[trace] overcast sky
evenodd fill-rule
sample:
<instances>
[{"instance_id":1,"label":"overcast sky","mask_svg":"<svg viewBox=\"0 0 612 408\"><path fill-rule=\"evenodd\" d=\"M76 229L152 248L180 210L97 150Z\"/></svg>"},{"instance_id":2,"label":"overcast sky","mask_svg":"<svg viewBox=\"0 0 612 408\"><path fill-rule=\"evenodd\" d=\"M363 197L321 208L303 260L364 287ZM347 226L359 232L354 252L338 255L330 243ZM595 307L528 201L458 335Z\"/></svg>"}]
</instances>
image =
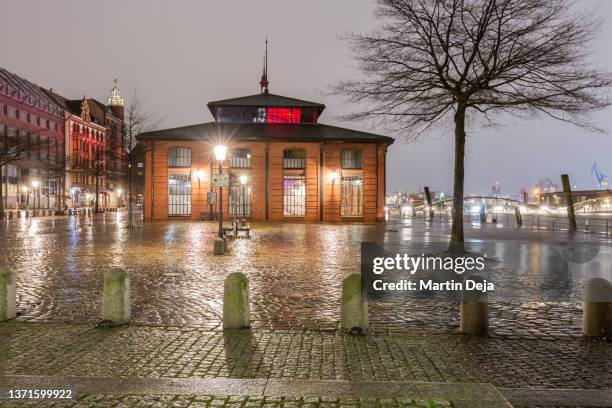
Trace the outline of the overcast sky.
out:
<instances>
[{"instance_id":1,"label":"overcast sky","mask_svg":"<svg viewBox=\"0 0 612 408\"><path fill-rule=\"evenodd\" d=\"M213 120L205 106L208 101L258 93L265 36L270 39L269 78L271 93L325 103L327 107L320 122L371 131L367 124L341 122L338 117L348 110L341 98L328 95L330 85L354 73L354 64L349 51L339 36L342 32L369 30L378 25L373 15L374 0L354 0L162 1L115 1L55 0L51 1L3 0L0 33L2 40L1 66L45 87L53 87L65 96L76 99L85 95L105 101L115 77L119 78L121 92L127 98L136 90L149 107L162 117L161 127L174 127ZM606 130L606 134L592 134L571 126L542 118L531 120L505 120L503 127L495 129L476 129L469 135L467 149L466 192L489 192L494 182L500 181L503 193L514 194L522 187L531 187L539 178L551 177L560 185L559 174L567 172L578 188L593 188L595 183L590 173L594 160L612 177L612 110L596 115L596 122ZM388 190L414 190L426 184L434 190L452 190L452 129L436 131L428 140L409 144L400 141L401 135L377 130L398 138L388 154ZM598 7L606 21L594 50L595 58L605 67L612 70L612 0L580 0L583 7Z\"/></svg>"}]
</instances>

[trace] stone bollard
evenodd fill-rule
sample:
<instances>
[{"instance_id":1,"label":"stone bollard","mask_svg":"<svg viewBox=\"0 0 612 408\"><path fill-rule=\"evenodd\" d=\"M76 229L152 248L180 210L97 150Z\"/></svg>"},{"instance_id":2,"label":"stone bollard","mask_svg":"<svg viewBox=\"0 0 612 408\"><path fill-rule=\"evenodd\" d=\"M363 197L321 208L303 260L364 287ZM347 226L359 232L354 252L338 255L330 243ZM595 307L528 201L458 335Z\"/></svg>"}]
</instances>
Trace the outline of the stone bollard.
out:
<instances>
[{"instance_id":1,"label":"stone bollard","mask_svg":"<svg viewBox=\"0 0 612 408\"><path fill-rule=\"evenodd\" d=\"M489 308L488 301L488 296L487 292L472 290L469 291L464 289L462 293L460 309L460 329L462 333L478 335L485 335L488 331ZM466 277L466 281L468 279L483 283L483 279L479 277L475 277Z\"/></svg>"},{"instance_id":2,"label":"stone bollard","mask_svg":"<svg viewBox=\"0 0 612 408\"><path fill-rule=\"evenodd\" d=\"M218 237L214 239L214 246L213 251L214 255L223 255L225 251L224 252L225 246L225 241L221 238Z\"/></svg>"},{"instance_id":3,"label":"stone bollard","mask_svg":"<svg viewBox=\"0 0 612 408\"><path fill-rule=\"evenodd\" d=\"M0 322L10 320L16 318L16 284L14 272L7 268L0 268Z\"/></svg>"},{"instance_id":4,"label":"stone bollard","mask_svg":"<svg viewBox=\"0 0 612 408\"><path fill-rule=\"evenodd\" d=\"M585 288L583 311L582 331L585 336L596 337L603 337L612 335L612 285L606 280L602 278L593 278L588 281Z\"/></svg>"},{"instance_id":5,"label":"stone bollard","mask_svg":"<svg viewBox=\"0 0 612 408\"><path fill-rule=\"evenodd\" d=\"M242 273L236 272L227 276L224 283L223 306L223 327L227 329L246 328L250 326L250 311L249 288L249 282L247 277Z\"/></svg>"},{"instance_id":6,"label":"stone bollard","mask_svg":"<svg viewBox=\"0 0 612 408\"><path fill-rule=\"evenodd\" d=\"M102 320L109 320L118 325L129 323L131 318L130 283L130 279L128 273L119 268L115 268L104 275L103 310Z\"/></svg>"},{"instance_id":7,"label":"stone bollard","mask_svg":"<svg viewBox=\"0 0 612 408\"><path fill-rule=\"evenodd\" d=\"M364 330L368 328L368 310L367 301L362 297L361 278L360 274L354 273L343 279L342 284L341 313L341 329L348 331L357 328Z\"/></svg>"}]
</instances>

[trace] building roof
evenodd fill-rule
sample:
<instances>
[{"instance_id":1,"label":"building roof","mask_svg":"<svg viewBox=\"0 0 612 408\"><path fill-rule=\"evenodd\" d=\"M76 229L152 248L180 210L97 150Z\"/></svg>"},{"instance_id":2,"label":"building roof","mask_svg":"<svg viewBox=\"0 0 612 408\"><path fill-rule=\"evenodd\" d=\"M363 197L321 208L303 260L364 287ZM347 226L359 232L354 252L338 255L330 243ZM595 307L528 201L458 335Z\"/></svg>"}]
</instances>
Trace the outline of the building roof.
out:
<instances>
[{"instance_id":1,"label":"building roof","mask_svg":"<svg viewBox=\"0 0 612 408\"><path fill-rule=\"evenodd\" d=\"M57 115L63 115L63 107L61 103L59 103L53 98L41 87L7 70L1 67L0 68L0 83L4 83L11 87L31 96L33 99L29 100L29 104L34 105L41 109L44 109Z\"/></svg>"},{"instance_id":2,"label":"building roof","mask_svg":"<svg viewBox=\"0 0 612 408\"><path fill-rule=\"evenodd\" d=\"M80 116L82 112L82 99L74 99L72 100L58 94L51 90L43 90L58 103L64 110L73 114L73 115ZM101 110L107 114L105 115L115 116L110 107L97 100L93 98L86 98L90 104L93 103L99 106ZM101 118L93 117L93 112L92 116L94 123L102 124L105 119Z\"/></svg>"},{"instance_id":3,"label":"building roof","mask_svg":"<svg viewBox=\"0 0 612 408\"><path fill-rule=\"evenodd\" d=\"M201 124L141 133L136 139L141 140L192 140L215 141L221 138L240 141L260 141L264 140L275 141L327 141L350 142L374 142L393 143L394 139L387 136L322 124L286 124L238 123L227 123L209 122Z\"/></svg>"},{"instance_id":4,"label":"building roof","mask_svg":"<svg viewBox=\"0 0 612 408\"><path fill-rule=\"evenodd\" d=\"M325 105L318 103L272 94L260 94L262 93L248 96L227 99L209 102L208 107L214 117L215 115L214 108L220 106L245 106L268 107L309 107L316 108L319 114L325 109Z\"/></svg>"}]
</instances>

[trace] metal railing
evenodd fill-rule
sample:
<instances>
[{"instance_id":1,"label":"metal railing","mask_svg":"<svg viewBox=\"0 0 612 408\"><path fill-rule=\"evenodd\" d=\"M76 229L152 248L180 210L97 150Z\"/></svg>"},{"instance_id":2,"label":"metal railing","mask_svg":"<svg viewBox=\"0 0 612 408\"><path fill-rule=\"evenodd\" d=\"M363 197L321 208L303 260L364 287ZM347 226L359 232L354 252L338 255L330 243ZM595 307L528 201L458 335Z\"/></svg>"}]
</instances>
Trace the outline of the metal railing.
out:
<instances>
[{"instance_id":1,"label":"metal railing","mask_svg":"<svg viewBox=\"0 0 612 408\"><path fill-rule=\"evenodd\" d=\"M486 213L484 222L481 219L481 214L477 212L464 212L464 223L476 224L488 224L495 225L501 228L506 227L528 229L532 230L565 231L569 231L569 221L567 217L562 215L522 214L522 226L518 226L516 215L512 213L505 212L501 213ZM612 217L602 217L602 214L584 215L576 214L577 232L599 234L607 236L612 235ZM434 220L449 222L452 221L451 213L447 211L434 211ZM427 219L427 213L419 210L414 216L403 214L397 214L403 217Z\"/></svg>"}]
</instances>

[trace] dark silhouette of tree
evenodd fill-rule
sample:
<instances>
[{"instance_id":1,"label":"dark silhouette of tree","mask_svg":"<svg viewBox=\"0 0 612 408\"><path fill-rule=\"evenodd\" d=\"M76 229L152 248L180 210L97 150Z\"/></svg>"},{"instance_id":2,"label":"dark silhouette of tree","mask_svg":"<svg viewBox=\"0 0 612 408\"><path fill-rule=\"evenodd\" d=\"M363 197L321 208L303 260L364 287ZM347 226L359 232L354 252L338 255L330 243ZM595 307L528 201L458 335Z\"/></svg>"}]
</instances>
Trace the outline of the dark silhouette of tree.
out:
<instances>
[{"instance_id":1,"label":"dark silhouette of tree","mask_svg":"<svg viewBox=\"0 0 612 408\"><path fill-rule=\"evenodd\" d=\"M4 182L2 172L8 164L12 164L18 162L27 161L31 164L35 163L37 167L46 169L48 172L55 171L61 164L48 163L48 157L52 156L62 158L51 146L49 139L40 135L42 131L31 132L27 132L20 128L16 128L11 130L6 126L0 126L0 219L4 217ZM46 160L41 159L41 152L45 152Z\"/></svg>"},{"instance_id":2,"label":"dark silhouette of tree","mask_svg":"<svg viewBox=\"0 0 612 408\"><path fill-rule=\"evenodd\" d=\"M425 134L435 125L443 125L453 118L455 145L453 220L449 250L463 250L463 206L466 127L480 119L489 124L493 113L505 113L522 116L541 114L591 130L595 128L585 114L608 106L607 92L611 82L610 73L594 68L589 62L589 45L595 37L601 22L593 12L580 12L570 0L378 0L377 16L384 23L379 30L368 34L350 34L348 38L365 78L344 81L337 85L337 91L347 96L350 101L366 103L366 109L346 117L350 119L375 119L390 124L410 135L406 138L414 140Z\"/></svg>"},{"instance_id":3,"label":"dark silhouette of tree","mask_svg":"<svg viewBox=\"0 0 612 408\"><path fill-rule=\"evenodd\" d=\"M139 133L151 130L159 124L159 119L156 114L150 111L141 100L137 92L135 91L125 109L125 135L126 139L125 143L127 156L128 174L128 222L127 227L131 228L135 227L134 216L134 168L136 164L137 158L134 153L137 142L136 137Z\"/></svg>"}]
</instances>

